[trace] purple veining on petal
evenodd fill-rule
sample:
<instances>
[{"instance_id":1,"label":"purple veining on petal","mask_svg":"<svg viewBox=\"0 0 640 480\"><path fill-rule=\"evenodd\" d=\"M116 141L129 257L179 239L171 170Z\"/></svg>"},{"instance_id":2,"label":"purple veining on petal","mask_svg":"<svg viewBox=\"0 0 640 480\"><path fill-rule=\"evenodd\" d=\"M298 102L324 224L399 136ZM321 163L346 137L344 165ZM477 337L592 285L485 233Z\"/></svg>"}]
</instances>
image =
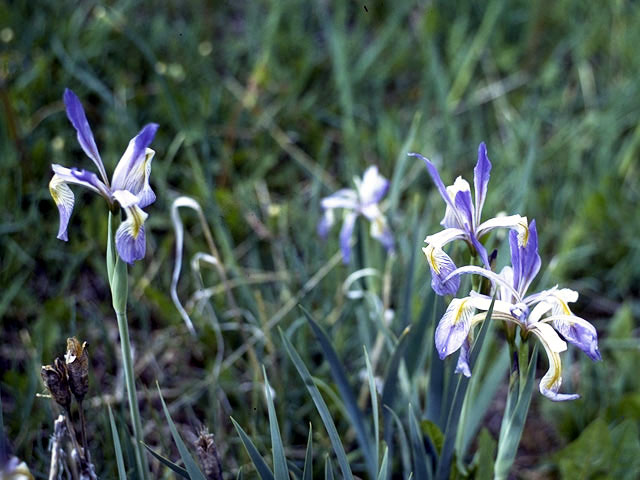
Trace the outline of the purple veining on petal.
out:
<instances>
[{"instance_id":1,"label":"purple veining on petal","mask_svg":"<svg viewBox=\"0 0 640 480\"><path fill-rule=\"evenodd\" d=\"M535 219L530 222L529 229L529 236L527 244L522 250L520 255L521 269L521 280L519 286L523 294L527 289L539 271L541 264L541 260L538 251L538 239Z\"/></svg>"},{"instance_id":2,"label":"purple veining on petal","mask_svg":"<svg viewBox=\"0 0 640 480\"><path fill-rule=\"evenodd\" d=\"M586 355L594 361L600 361L602 358L598 348L598 341L596 328L587 321L580 322L576 321L572 321L572 317L569 316L565 319L556 317L553 321L553 326L564 339L581 349Z\"/></svg>"},{"instance_id":3,"label":"purple veining on petal","mask_svg":"<svg viewBox=\"0 0 640 480\"><path fill-rule=\"evenodd\" d=\"M132 264L136 261L144 258L146 247L144 227L142 225L136 237L133 236L129 230L128 220L124 222L122 222L115 235L116 243L116 248L120 257L127 263Z\"/></svg>"},{"instance_id":4,"label":"purple veining on petal","mask_svg":"<svg viewBox=\"0 0 640 480\"><path fill-rule=\"evenodd\" d=\"M151 123L144 126L138 134L130 141L126 150L117 165L112 178L112 188L115 190L128 190L137 195L143 187L143 182L141 177L144 173L139 164L145 161L147 148L152 142L158 128L158 124ZM135 178L131 178L133 173Z\"/></svg>"},{"instance_id":5,"label":"purple veining on petal","mask_svg":"<svg viewBox=\"0 0 640 480\"><path fill-rule=\"evenodd\" d=\"M435 345L440 359L443 359L460 348L467 337L470 328L470 324L468 312L464 311L466 299L454 299L449 305L445 313L437 326L435 334Z\"/></svg>"},{"instance_id":6,"label":"purple veining on petal","mask_svg":"<svg viewBox=\"0 0 640 480\"><path fill-rule=\"evenodd\" d=\"M470 235L473 233L474 223L474 216L471 195L470 191L466 190L461 190L456 193L455 198L455 206L460 215L465 223L464 228Z\"/></svg>"}]
</instances>

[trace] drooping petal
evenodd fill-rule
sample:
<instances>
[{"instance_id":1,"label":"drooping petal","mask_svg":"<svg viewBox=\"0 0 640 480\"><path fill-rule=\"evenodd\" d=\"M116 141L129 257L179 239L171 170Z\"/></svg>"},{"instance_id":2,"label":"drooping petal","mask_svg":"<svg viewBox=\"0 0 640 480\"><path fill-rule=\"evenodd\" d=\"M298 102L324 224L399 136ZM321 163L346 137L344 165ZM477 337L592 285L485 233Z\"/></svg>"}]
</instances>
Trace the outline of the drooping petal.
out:
<instances>
[{"instance_id":1,"label":"drooping petal","mask_svg":"<svg viewBox=\"0 0 640 480\"><path fill-rule=\"evenodd\" d=\"M475 217L478 224L481 220L481 215L486 195L488 183L490 178L491 164L487 155L487 151L485 143L481 142L478 148L478 160L474 170L474 183L475 205Z\"/></svg>"},{"instance_id":2,"label":"drooping petal","mask_svg":"<svg viewBox=\"0 0 640 480\"><path fill-rule=\"evenodd\" d=\"M393 236L390 230L385 216L380 213L380 214L371 220L370 235L374 238L379 241L388 252L393 250L394 242Z\"/></svg>"},{"instance_id":3,"label":"drooping petal","mask_svg":"<svg viewBox=\"0 0 640 480\"><path fill-rule=\"evenodd\" d=\"M141 209L137 204L138 198L130 192L125 190L118 190L113 193L114 197L125 211L127 218L120 225L116 232L115 238L116 242L116 248L122 260L130 264L140 259L144 258L146 246L144 224L148 214Z\"/></svg>"},{"instance_id":4,"label":"drooping petal","mask_svg":"<svg viewBox=\"0 0 640 480\"><path fill-rule=\"evenodd\" d=\"M68 241L67 229L71 214L72 213L75 201L73 193L61 176L54 174L49 184L50 193L59 211L60 223L57 238L64 241Z\"/></svg>"},{"instance_id":5,"label":"drooping petal","mask_svg":"<svg viewBox=\"0 0 640 480\"><path fill-rule=\"evenodd\" d=\"M109 184L105 169L98 150L84 110L80 101L73 91L67 88L64 93L63 98L65 104L67 116L70 121L77 132L77 138L81 147L86 154L95 164L105 184Z\"/></svg>"},{"instance_id":6,"label":"drooping petal","mask_svg":"<svg viewBox=\"0 0 640 480\"><path fill-rule=\"evenodd\" d=\"M431 285L436 294L443 296L446 295L455 295L460 285L460 280L458 277L445 281L452 271L456 271L456 266L450 257L440 247L430 244L422 249L428 261L432 276Z\"/></svg>"},{"instance_id":7,"label":"drooping petal","mask_svg":"<svg viewBox=\"0 0 640 480\"><path fill-rule=\"evenodd\" d=\"M530 331L538 337L543 345L547 354L549 365L549 369L543 377L539 385L539 389L542 394L554 401L562 401L573 400L579 398L579 394L563 394L558 392L562 383L562 379L561 362L559 353L567 349L566 344L553 329L549 324L537 322Z\"/></svg>"},{"instance_id":8,"label":"drooping petal","mask_svg":"<svg viewBox=\"0 0 640 480\"><path fill-rule=\"evenodd\" d=\"M325 209L322 217L317 226L317 231L318 235L322 238L326 238L330 229L333 225L335 220L334 209Z\"/></svg>"},{"instance_id":9,"label":"drooping petal","mask_svg":"<svg viewBox=\"0 0 640 480\"><path fill-rule=\"evenodd\" d=\"M456 366L455 373L462 373L465 377L469 378L471 376L471 372L469 364L469 355L470 345L468 337L467 337L460 348L460 352Z\"/></svg>"},{"instance_id":10,"label":"drooping petal","mask_svg":"<svg viewBox=\"0 0 640 480\"><path fill-rule=\"evenodd\" d=\"M468 336L471 325L471 319L475 311L475 308L471 298L468 297L463 299L454 298L449 305L438 325L435 334L435 345L440 358L443 359L460 348Z\"/></svg>"},{"instance_id":11,"label":"drooping petal","mask_svg":"<svg viewBox=\"0 0 640 480\"><path fill-rule=\"evenodd\" d=\"M508 228L516 231L518 235L518 244L523 245L528 242L528 225L527 218L519 215L511 215L509 216L500 216L489 219L479 225L476 232L478 238L481 238L492 230L499 228Z\"/></svg>"},{"instance_id":12,"label":"drooping petal","mask_svg":"<svg viewBox=\"0 0 640 480\"><path fill-rule=\"evenodd\" d=\"M158 128L158 124L152 123L144 126L138 134L130 140L127 148L116 166L112 179L112 190L128 190L137 196L148 184L148 175L144 175L150 170L151 160L153 157L153 150L148 149L155 135ZM145 194L148 200L153 192ZM147 151L151 150L151 154Z\"/></svg>"},{"instance_id":13,"label":"drooping petal","mask_svg":"<svg viewBox=\"0 0 640 480\"><path fill-rule=\"evenodd\" d=\"M332 209L341 208L355 210L358 205L358 200L356 191L352 189L340 189L331 195L322 199L321 204L322 208L327 209Z\"/></svg>"},{"instance_id":14,"label":"drooping petal","mask_svg":"<svg viewBox=\"0 0 640 480\"><path fill-rule=\"evenodd\" d=\"M350 244L355 224L357 217L357 213L353 212L348 212L343 220L343 224L340 233L340 247L342 252L343 262L345 264L349 264L351 257L351 249Z\"/></svg>"},{"instance_id":15,"label":"drooping petal","mask_svg":"<svg viewBox=\"0 0 640 480\"><path fill-rule=\"evenodd\" d=\"M445 228L445 229L435 234L426 237L425 242L434 246L435 247L443 248L447 244L452 241L456 239L464 238L466 236L466 232L464 230L456 228Z\"/></svg>"},{"instance_id":16,"label":"drooping petal","mask_svg":"<svg viewBox=\"0 0 640 480\"><path fill-rule=\"evenodd\" d=\"M546 320L552 321L554 327L562 336L566 340L579 348L594 361L601 361L601 355L598 348L598 341L597 332L594 326L587 321L574 315L554 315L545 319Z\"/></svg>"},{"instance_id":17,"label":"drooping petal","mask_svg":"<svg viewBox=\"0 0 640 480\"><path fill-rule=\"evenodd\" d=\"M379 174L378 168L375 166L370 166L366 170L358 187L359 198L362 205L366 205L375 203L379 203L386 193L389 186L389 181Z\"/></svg>"},{"instance_id":18,"label":"drooping petal","mask_svg":"<svg viewBox=\"0 0 640 480\"><path fill-rule=\"evenodd\" d=\"M55 175L59 176L64 182L83 186L105 197L110 201L111 193L104 183L99 180L97 176L92 172L75 168L70 169L56 164L52 164L52 169Z\"/></svg>"}]
</instances>

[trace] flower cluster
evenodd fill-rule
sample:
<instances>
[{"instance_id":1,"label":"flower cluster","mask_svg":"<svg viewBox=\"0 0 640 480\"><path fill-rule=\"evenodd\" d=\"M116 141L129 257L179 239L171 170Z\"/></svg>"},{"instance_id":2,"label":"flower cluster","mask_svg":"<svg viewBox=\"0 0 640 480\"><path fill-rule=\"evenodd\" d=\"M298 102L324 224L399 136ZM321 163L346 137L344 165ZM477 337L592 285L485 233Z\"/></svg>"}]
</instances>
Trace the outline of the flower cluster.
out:
<instances>
[{"instance_id":1,"label":"flower cluster","mask_svg":"<svg viewBox=\"0 0 640 480\"><path fill-rule=\"evenodd\" d=\"M472 201L469 183L460 177L450 186L445 188L436 168L429 160L419 154L409 154L423 159L435 184L446 203L445 215L441 223L446 229L426 238L427 245L424 249L432 274L432 288L440 295L455 295L460 285L460 276L464 274L478 275L491 281L495 297L492 319L505 321L519 326L525 337L529 334L535 335L543 345L549 361L549 369L540 382L540 392L554 401L575 400L579 395L559 393L562 380L560 353L567 349L567 342L574 344L595 361L600 360L596 330L589 322L573 314L568 304L578 301L578 293L569 289L556 287L533 294L527 294L530 285L540 269L541 261L538 251L538 237L535 219L529 223L526 217L515 215L492 218L481 223L480 219L486 195L491 167L484 142L478 148L478 161L474 171L475 205ZM493 298L473 290L466 298L453 298L436 328L435 345L441 359L461 349L456 371L471 376L468 363L469 339L473 326L484 320ZM481 242L482 237L495 228L508 228L511 257L511 266L505 266L499 274L493 271L485 248ZM469 246L473 254L480 259L481 266L468 265L458 268L442 248L454 239L463 239Z\"/></svg>"},{"instance_id":2,"label":"flower cluster","mask_svg":"<svg viewBox=\"0 0 640 480\"><path fill-rule=\"evenodd\" d=\"M389 188L389 181L379 174L377 166L370 166L363 175L362 179L354 178L355 189L341 189L329 196L322 199L321 203L324 213L318 227L319 236L325 237L335 221L334 209L344 209L344 218L340 234L340 245L344 263L349 263L351 256L351 239L357 217L361 215L371 222L370 232L371 236L379 241L387 251L392 251L394 242L385 217L380 208L379 204Z\"/></svg>"},{"instance_id":3,"label":"flower cluster","mask_svg":"<svg viewBox=\"0 0 640 480\"><path fill-rule=\"evenodd\" d=\"M155 201L156 197L149 183L152 160L156 152L149 148L159 125L153 123L147 124L130 142L116 167L110 183L83 108L77 96L71 90L66 89L63 97L68 118L76 131L78 141L82 149L97 167L100 177L93 172L75 168L68 168L55 164L51 165L54 173L49 185L51 195L59 210L60 224L57 239L68 241L67 228L75 201L74 195L67 184L75 184L83 186L104 197L112 211L119 205L125 211L127 218L121 224L116 233L116 248L120 257L127 263L131 263L144 257L146 245L145 240L144 223L148 215L142 209Z\"/></svg>"}]
</instances>

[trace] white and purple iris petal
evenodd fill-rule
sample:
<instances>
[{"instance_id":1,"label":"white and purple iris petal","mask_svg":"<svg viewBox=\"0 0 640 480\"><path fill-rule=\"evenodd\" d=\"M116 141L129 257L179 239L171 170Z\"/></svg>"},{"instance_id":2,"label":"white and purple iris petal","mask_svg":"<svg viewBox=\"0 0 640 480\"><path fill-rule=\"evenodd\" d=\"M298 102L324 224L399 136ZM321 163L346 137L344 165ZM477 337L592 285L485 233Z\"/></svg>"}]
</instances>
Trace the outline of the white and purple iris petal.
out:
<instances>
[{"instance_id":1,"label":"white and purple iris petal","mask_svg":"<svg viewBox=\"0 0 640 480\"><path fill-rule=\"evenodd\" d=\"M142 209L155 201L156 197L149 183L151 164L155 152L149 148L158 128L157 124L147 124L129 143L128 147L118 163L110 184L83 107L77 96L67 88L63 96L68 118L77 132L78 141L82 149L97 167L101 178L91 171L74 168L70 169L59 165L51 165L54 173L49 185L51 194L58 208L60 217L59 239L68 240L67 229L69 221L75 202L75 198L68 184L81 185L103 196L111 208L118 204L125 210L126 220L122 222L116 233L116 247L121 258L129 264L144 257L145 245L144 222L148 215Z\"/></svg>"},{"instance_id":2,"label":"white and purple iris petal","mask_svg":"<svg viewBox=\"0 0 640 480\"><path fill-rule=\"evenodd\" d=\"M480 241L482 237L494 229L499 228L508 228L516 231L521 243L525 242L528 235L526 218L519 215L507 216L492 218L480 224L482 212L485 201L491 169L491 163L487 155L486 145L482 142L478 148L478 159L474 171L474 191L475 203L472 199L470 184L459 176L452 186L445 187L434 164L425 157L417 153L408 154L420 158L425 162L429 174L446 204L446 209L441 224L445 228L444 232L449 230L453 233L447 236L447 241L434 246L437 249L442 249L446 243L458 238L464 239L479 256L484 266L489 268L489 260L486 250ZM452 287L444 288L444 277L440 274L440 278L433 280L431 284L436 286L438 294L456 294ZM440 270L448 270L448 274L456 268L434 268L430 261L432 277ZM440 257L448 263L452 260L447 256Z\"/></svg>"},{"instance_id":3,"label":"white and purple iris petal","mask_svg":"<svg viewBox=\"0 0 640 480\"><path fill-rule=\"evenodd\" d=\"M354 178L355 189L342 189L329 196L322 199L321 203L324 213L317 227L318 234L322 237L326 237L327 233L334 223L334 209L341 209L345 212L340 235L340 246L344 264L349 263L351 258L351 240L357 217L362 214L371 224L370 231L371 236L380 242L387 251L392 251L394 243L393 236L387 222L386 218L379 207L379 203L387 192L390 182L380 174L376 166L370 166L364 173L362 179Z\"/></svg>"}]
</instances>

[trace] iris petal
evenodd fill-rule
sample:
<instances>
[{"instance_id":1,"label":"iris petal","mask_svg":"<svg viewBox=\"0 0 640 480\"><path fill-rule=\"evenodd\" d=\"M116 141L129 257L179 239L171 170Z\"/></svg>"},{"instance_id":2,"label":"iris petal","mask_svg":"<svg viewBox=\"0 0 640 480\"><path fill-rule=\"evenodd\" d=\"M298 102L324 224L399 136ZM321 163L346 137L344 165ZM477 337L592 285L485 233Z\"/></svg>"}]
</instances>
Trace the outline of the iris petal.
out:
<instances>
[{"instance_id":1,"label":"iris petal","mask_svg":"<svg viewBox=\"0 0 640 480\"><path fill-rule=\"evenodd\" d=\"M361 205L366 205L380 202L388 190L389 185L389 181L379 174L378 168L375 166L369 166L363 175L363 177L358 189L358 191Z\"/></svg>"},{"instance_id":2,"label":"iris petal","mask_svg":"<svg viewBox=\"0 0 640 480\"><path fill-rule=\"evenodd\" d=\"M478 160L474 170L474 182L475 204L475 214L476 222L480 222L483 206L486 196L487 188L490 177L490 173L492 166L487 155L487 151L485 143L481 142L478 148Z\"/></svg>"},{"instance_id":3,"label":"iris petal","mask_svg":"<svg viewBox=\"0 0 640 480\"><path fill-rule=\"evenodd\" d=\"M74 195L62 177L58 175L54 174L49 184L49 189L52 197L59 211L60 223L57 238L61 240L68 241L67 229L71 214L72 213L75 201Z\"/></svg>"},{"instance_id":4,"label":"iris petal","mask_svg":"<svg viewBox=\"0 0 640 480\"><path fill-rule=\"evenodd\" d=\"M340 246L342 253L343 263L348 264L351 258L351 250L350 243L355 223L357 217L357 213L353 212L349 212L345 217L343 223L340 233Z\"/></svg>"},{"instance_id":5,"label":"iris petal","mask_svg":"<svg viewBox=\"0 0 640 480\"><path fill-rule=\"evenodd\" d=\"M96 165L104 182L108 184L108 181L104 166L99 153L90 127L84 110L80 101L73 91L69 89L65 89L63 100L65 104L67 116L70 121L77 132L77 138L81 147L86 154Z\"/></svg>"},{"instance_id":6,"label":"iris petal","mask_svg":"<svg viewBox=\"0 0 640 480\"><path fill-rule=\"evenodd\" d=\"M468 336L471 325L471 319L474 313L475 309L471 298L468 297L463 299L454 298L449 305L438 325L435 334L435 345L440 359L443 359L460 348Z\"/></svg>"},{"instance_id":7,"label":"iris petal","mask_svg":"<svg viewBox=\"0 0 640 480\"><path fill-rule=\"evenodd\" d=\"M152 123L144 126L136 136L130 140L128 146L117 165L112 178L112 188L115 190L128 190L137 195L142 191L145 186L145 175L148 169L150 173L150 164L153 154L149 159L148 147L152 142L158 128L158 124ZM146 185L148 185L148 178L146 178Z\"/></svg>"},{"instance_id":8,"label":"iris petal","mask_svg":"<svg viewBox=\"0 0 640 480\"><path fill-rule=\"evenodd\" d=\"M437 294L442 296L447 295L455 295L459 287L460 283L459 277L455 277L447 280L447 278L452 272L456 270L456 266L450 257L439 247L435 245L429 244L423 250L428 262L432 276L431 285L433 289Z\"/></svg>"}]
</instances>

